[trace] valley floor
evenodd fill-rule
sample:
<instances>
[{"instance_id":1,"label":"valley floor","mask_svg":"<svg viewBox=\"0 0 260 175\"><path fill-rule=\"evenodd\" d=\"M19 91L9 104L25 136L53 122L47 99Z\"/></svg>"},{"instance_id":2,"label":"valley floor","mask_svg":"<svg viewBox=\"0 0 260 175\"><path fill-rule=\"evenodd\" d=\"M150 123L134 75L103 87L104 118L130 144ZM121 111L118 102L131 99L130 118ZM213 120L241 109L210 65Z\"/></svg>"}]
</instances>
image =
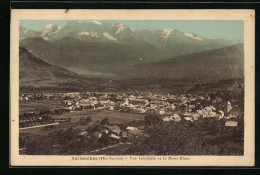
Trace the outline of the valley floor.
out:
<instances>
[{"instance_id":1,"label":"valley floor","mask_svg":"<svg viewBox=\"0 0 260 175\"><path fill-rule=\"evenodd\" d=\"M21 93L19 104L20 108L19 121L19 142L20 154L37 155L82 155L86 154L109 155L243 155L244 151L244 109L243 82L236 81L234 82L228 81L217 84L223 88L217 88L215 83L204 83L196 84L192 87L172 94L168 93L143 91L139 92L71 92L25 93Z\"/></svg>"}]
</instances>

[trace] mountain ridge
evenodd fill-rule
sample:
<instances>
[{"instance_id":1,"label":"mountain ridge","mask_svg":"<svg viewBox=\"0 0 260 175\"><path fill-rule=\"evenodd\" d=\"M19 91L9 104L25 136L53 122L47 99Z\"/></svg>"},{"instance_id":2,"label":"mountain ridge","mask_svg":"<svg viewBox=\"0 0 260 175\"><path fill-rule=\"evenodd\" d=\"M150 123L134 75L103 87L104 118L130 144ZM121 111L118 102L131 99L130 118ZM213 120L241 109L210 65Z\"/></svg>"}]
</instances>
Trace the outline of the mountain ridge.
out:
<instances>
[{"instance_id":1,"label":"mountain ridge","mask_svg":"<svg viewBox=\"0 0 260 175\"><path fill-rule=\"evenodd\" d=\"M133 66L127 70L120 73L122 75L126 77L132 78L136 77L143 78L167 78L174 79L197 80L214 80L234 78L239 78L244 77L244 62L243 58L244 54L243 49L243 44L235 45L218 49L189 54L187 55L179 56L155 62L139 64Z\"/></svg>"},{"instance_id":2,"label":"mountain ridge","mask_svg":"<svg viewBox=\"0 0 260 175\"><path fill-rule=\"evenodd\" d=\"M72 81L76 79L84 78L77 74L69 71L63 68L58 67L58 66L47 63L41 59L36 57L31 53L27 50L25 48L19 47L19 76L20 86L29 86L31 85L35 87L40 86L56 86L60 83Z\"/></svg>"}]
</instances>

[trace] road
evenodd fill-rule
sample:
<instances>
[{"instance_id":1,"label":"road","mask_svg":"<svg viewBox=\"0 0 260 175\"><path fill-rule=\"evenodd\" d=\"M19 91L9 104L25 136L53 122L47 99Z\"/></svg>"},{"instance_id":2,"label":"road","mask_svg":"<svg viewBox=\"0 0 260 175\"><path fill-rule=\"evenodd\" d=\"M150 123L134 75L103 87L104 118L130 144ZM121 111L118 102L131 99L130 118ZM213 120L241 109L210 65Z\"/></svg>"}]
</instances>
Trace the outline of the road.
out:
<instances>
[{"instance_id":1,"label":"road","mask_svg":"<svg viewBox=\"0 0 260 175\"><path fill-rule=\"evenodd\" d=\"M129 142L126 142L128 143L120 143L112 145L98 149L91 151L89 151L82 154L87 155L88 155L88 154L97 152L105 150L116 147L120 145L129 145L133 143Z\"/></svg>"}]
</instances>

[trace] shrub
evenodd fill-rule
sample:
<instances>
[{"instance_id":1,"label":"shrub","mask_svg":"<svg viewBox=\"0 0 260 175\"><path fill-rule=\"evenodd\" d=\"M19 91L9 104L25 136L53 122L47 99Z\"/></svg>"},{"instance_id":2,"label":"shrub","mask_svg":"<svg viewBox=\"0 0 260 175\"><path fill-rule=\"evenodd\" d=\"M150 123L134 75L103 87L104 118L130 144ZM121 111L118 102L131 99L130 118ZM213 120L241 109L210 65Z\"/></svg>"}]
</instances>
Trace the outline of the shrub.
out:
<instances>
[{"instance_id":1,"label":"shrub","mask_svg":"<svg viewBox=\"0 0 260 175\"><path fill-rule=\"evenodd\" d=\"M109 119L108 118L104 118L103 120L102 118L101 125L109 125Z\"/></svg>"},{"instance_id":2,"label":"shrub","mask_svg":"<svg viewBox=\"0 0 260 175\"><path fill-rule=\"evenodd\" d=\"M148 116L147 114L144 118L144 120L145 126L149 126L162 122L162 120L158 115L150 114Z\"/></svg>"}]
</instances>

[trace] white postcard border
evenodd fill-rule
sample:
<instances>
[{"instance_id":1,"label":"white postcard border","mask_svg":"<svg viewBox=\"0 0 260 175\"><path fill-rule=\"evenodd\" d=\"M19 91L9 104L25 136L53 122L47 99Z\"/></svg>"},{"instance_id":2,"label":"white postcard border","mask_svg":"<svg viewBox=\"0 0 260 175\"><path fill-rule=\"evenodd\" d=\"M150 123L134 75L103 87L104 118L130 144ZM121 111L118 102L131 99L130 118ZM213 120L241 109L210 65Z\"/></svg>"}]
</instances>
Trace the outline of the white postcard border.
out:
<instances>
[{"instance_id":1,"label":"white postcard border","mask_svg":"<svg viewBox=\"0 0 260 175\"><path fill-rule=\"evenodd\" d=\"M10 165L13 166L254 166L255 148L255 62L255 14L254 10L233 10L235 9L225 10L140 10L96 10L92 9L78 10L53 10L39 9L35 10L23 9L15 9L11 11L11 31L10 86L10 122L11 126L10 135ZM245 62L244 66L245 74L245 122L244 145L244 156L156 156L96 156L92 155L58 156L41 156L19 155L18 139L19 133L19 45L19 20L23 19L67 20L77 19L78 20L88 19L107 20L244 20L244 46ZM189 160L180 160L181 157L187 158ZM102 160L102 157L107 158L111 160ZM171 157L173 160L167 160ZM90 160L95 158L99 160ZM154 158L156 160L149 160Z\"/></svg>"}]
</instances>

